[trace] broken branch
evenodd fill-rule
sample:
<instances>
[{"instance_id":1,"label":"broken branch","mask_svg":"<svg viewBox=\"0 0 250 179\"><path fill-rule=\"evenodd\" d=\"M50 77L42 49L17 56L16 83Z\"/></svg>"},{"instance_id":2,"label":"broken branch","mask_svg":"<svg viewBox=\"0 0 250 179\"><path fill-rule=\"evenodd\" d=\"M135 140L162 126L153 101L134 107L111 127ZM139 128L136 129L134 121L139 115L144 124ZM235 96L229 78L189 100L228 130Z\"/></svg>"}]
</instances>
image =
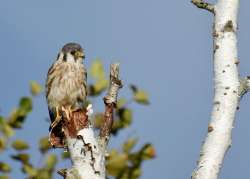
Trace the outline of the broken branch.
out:
<instances>
[{"instance_id":1,"label":"broken branch","mask_svg":"<svg viewBox=\"0 0 250 179\"><path fill-rule=\"evenodd\" d=\"M207 10L213 13L214 15L214 5L203 1L204 0L192 0L191 2L199 8Z\"/></svg>"}]
</instances>

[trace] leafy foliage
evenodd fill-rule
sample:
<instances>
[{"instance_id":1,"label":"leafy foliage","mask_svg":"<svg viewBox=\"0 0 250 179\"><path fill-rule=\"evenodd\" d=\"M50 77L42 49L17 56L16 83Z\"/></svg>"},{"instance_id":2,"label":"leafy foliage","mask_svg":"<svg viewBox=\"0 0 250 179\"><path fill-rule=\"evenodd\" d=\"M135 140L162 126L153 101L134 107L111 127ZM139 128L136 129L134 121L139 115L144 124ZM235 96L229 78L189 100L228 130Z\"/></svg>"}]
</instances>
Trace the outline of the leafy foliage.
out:
<instances>
[{"instance_id":1,"label":"leafy foliage","mask_svg":"<svg viewBox=\"0 0 250 179\"><path fill-rule=\"evenodd\" d=\"M40 84L35 81L30 81L30 91L33 96L36 96L40 94L42 90L42 88Z\"/></svg>"},{"instance_id":2,"label":"leafy foliage","mask_svg":"<svg viewBox=\"0 0 250 179\"><path fill-rule=\"evenodd\" d=\"M25 150L29 148L29 145L23 140L18 139L13 142L12 143L12 147L16 150L20 151L21 150Z\"/></svg>"},{"instance_id":3,"label":"leafy foliage","mask_svg":"<svg viewBox=\"0 0 250 179\"><path fill-rule=\"evenodd\" d=\"M143 90L139 89L134 85L130 85L130 87L132 91L134 96L134 100L138 103L143 104L149 104L149 97L147 93L148 92L146 92Z\"/></svg>"},{"instance_id":4,"label":"leafy foliage","mask_svg":"<svg viewBox=\"0 0 250 179\"><path fill-rule=\"evenodd\" d=\"M11 155L11 159L20 163L21 165L21 171L30 179L51 179L56 171L55 170L57 163L61 160L69 160L69 152L62 152L61 156L55 155L50 151L51 147L47 136L42 137L38 142L39 144L39 149L43 162L38 167L33 164L30 159L31 157L27 150L30 149L29 142L22 139L15 139L13 142L12 138L17 130L22 128L26 119L33 108L33 97L37 96L42 92L42 88L36 81L30 81L30 88L31 96L22 97L19 101L18 107L13 109L9 116L7 117L0 116L0 155L9 149L9 147L13 148L16 153ZM138 179L142 173L141 169L141 165L145 160L149 160L155 157L155 150L151 143L145 144L141 147L136 147L139 138L128 138L123 144L120 150L112 149L108 152L106 166L109 177L117 179ZM149 99L148 95L144 90L138 89L135 85L131 85L130 88L133 94L130 99L122 98L119 99L117 105L117 109L114 115L115 118L112 130L112 135L118 135L122 129L129 127L133 121L133 112L129 105L131 102L135 102L139 104L148 105L149 103ZM94 82L88 86L88 93L91 99L101 97L103 92L107 90L108 82L103 66L100 60L95 60L90 68L89 73ZM4 161L0 161L0 179L9 179L8 175L12 170L10 165ZM102 120L103 113L99 112L95 112L93 121L96 128L100 127Z\"/></svg>"},{"instance_id":5,"label":"leafy foliage","mask_svg":"<svg viewBox=\"0 0 250 179\"><path fill-rule=\"evenodd\" d=\"M31 112L32 108L32 101L31 97L22 97L19 102L19 106L18 108L13 110L10 116L7 121L8 125L14 129L19 128L21 128L24 122L24 121L29 113Z\"/></svg>"},{"instance_id":6,"label":"leafy foliage","mask_svg":"<svg viewBox=\"0 0 250 179\"><path fill-rule=\"evenodd\" d=\"M2 162L0 162L0 171L4 173L9 173L11 170L11 168L9 164Z\"/></svg>"},{"instance_id":7,"label":"leafy foliage","mask_svg":"<svg viewBox=\"0 0 250 179\"><path fill-rule=\"evenodd\" d=\"M90 84L88 90L90 96L95 96L100 94L104 91L105 91L108 86L108 81L105 74L103 66L100 60L98 59L96 60L95 60L90 69L90 73L91 77L95 80L95 82L94 84Z\"/></svg>"}]
</instances>

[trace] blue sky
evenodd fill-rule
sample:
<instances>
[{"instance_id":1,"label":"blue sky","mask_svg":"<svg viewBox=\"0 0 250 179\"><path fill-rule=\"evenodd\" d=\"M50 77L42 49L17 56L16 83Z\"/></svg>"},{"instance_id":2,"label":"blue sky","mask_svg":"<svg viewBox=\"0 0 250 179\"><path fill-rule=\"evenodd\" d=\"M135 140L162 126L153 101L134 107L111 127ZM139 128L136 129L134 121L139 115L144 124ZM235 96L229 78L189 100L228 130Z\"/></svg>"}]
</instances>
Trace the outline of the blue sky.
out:
<instances>
[{"instance_id":1,"label":"blue sky","mask_svg":"<svg viewBox=\"0 0 250 179\"><path fill-rule=\"evenodd\" d=\"M28 84L30 80L36 80L42 84L45 82L47 70L52 63L59 49L67 42L75 41L80 43L86 51L86 66L89 67L93 59L102 58L107 71L111 62L118 61L121 65L121 76L124 82L125 86L121 93L121 97L129 95L127 84L133 83L146 90L150 93L151 105L148 107L133 105L135 120L131 128L119 137L124 138L133 135L140 137L141 144L150 141L155 145L157 152L157 159L144 163L142 179L163 178L169 178L178 179L189 178L198 158L200 147L206 133L211 111L213 92L212 55L212 15L193 6L189 1L143 0L109 0L105 1L91 0L77 0L73 1L59 0L50 1L46 0L40 1L22 0L1 1L0 12L0 78L1 85L0 102L1 114L7 115L20 97L29 93ZM225 179L246 178L250 176L250 141L250 114L249 110L250 96L246 95L241 102L233 133L233 144L226 157L221 173L220 178ZM48 116L45 98L41 96L35 99L34 111L27 120L24 132L17 133L19 137L34 141L32 144L36 147L36 140L48 133L48 124L44 119ZM248 7L250 6L250 1L241 1L239 28L239 48L240 70L241 75L250 75L249 51L250 31ZM19 165L14 165L15 171L13 178L21 177L18 171ZM120 144L120 140L113 138L111 146ZM38 162L35 151L31 151L34 156L34 161Z\"/></svg>"}]
</instances>

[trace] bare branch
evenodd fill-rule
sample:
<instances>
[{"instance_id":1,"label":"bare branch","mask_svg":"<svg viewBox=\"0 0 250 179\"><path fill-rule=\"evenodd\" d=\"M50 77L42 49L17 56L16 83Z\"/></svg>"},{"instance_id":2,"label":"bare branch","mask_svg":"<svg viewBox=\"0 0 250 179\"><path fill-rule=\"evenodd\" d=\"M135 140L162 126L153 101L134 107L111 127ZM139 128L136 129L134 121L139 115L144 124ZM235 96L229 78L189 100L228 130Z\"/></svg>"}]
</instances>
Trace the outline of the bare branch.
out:
<instances>
[{"instance_id":1,"label":"bare branch","mask_svg":"<svg viewBox=\"0 0 250 179\"><path fill-rule=\"evenodd\" d=\"M67 174L67 169L60 169L56 172L64 178L66 178Z\"/></svg>"},{"instance_id":2,"label":"bare branch","mask_svg":"<svg viewBox=\"0 0 250 179\"><path fill-rule=\"evenodd\" d=\"M238 94L241 99L248 91L249 93L250 87L250 76L245 77L247 78L241 78L240 80L240 84Z\"/></svg>"},{"instance_id":3,"label":"bare branch","mask_svg":"<svg viewBox=\"0 0 250 179\"><path fill-rule=\"evenodd\" d=\"M192 0L191 2L199 8L207 10L213 13L214 15L214 5L211 4L203 1L204 0Z\"/></svg>"},{"instance_id":4,"label":"bare branch","mask_svg":"<svg viewBox=\"0 0 250 179\"><path fill-rule=\"evenodd\" d=\"M108 142L110 136L111 128L112 130L113 118L113 114L115 106L116 106L118 93L119 89L122 88L122 83L120 79L119 78L119 64L113 64L111 65L110 74L110 82L109 89L107 94L104 98L105 107L104 120L100 129L100 142L103 146L105 148Z\"/></svg>"},{"instance_id":5,"label":"bare branch","mask_svg":"<svg viewBox=\"0 0 250 179\"><path fill-rule=\"evenodd\" d=\"M109 89L107 94L104 98L104 100L105 104L109 104L114 103L115 105L117 101L118 91L121 87L122 89L122 83L120 79L119 78L119 64L115 63L117 64L111 64L110 71L110 82Z\"/></svg>"}]
</instances>

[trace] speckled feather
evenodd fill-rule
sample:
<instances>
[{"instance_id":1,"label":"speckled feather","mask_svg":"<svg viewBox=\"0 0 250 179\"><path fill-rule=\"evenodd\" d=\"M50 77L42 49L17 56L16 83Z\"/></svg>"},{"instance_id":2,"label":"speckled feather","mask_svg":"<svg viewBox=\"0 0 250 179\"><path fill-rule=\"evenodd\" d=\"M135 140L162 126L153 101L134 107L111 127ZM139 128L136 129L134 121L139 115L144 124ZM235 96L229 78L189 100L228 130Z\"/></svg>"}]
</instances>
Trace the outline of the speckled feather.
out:
<instances>
[{"instance_id":1,"label":"speckled feather","mask_svg":"<svg viewBox=\"0 0 250 179\"><path fill-rule=\"evenodd\" d=\"M70 106L74 109L79 109L83 107L83 103L86 97L87 93L86 87L87 75L86 71L83 64L78 61L68 61L61 60L66 53L67 52L62 51L59 55L57 60L51 67L48 72L46 84L46 96L51 120L51 124L55 119L56 108L57 106L60 110L63 105L65 107Z\"/></svg>"}]
</instances>

